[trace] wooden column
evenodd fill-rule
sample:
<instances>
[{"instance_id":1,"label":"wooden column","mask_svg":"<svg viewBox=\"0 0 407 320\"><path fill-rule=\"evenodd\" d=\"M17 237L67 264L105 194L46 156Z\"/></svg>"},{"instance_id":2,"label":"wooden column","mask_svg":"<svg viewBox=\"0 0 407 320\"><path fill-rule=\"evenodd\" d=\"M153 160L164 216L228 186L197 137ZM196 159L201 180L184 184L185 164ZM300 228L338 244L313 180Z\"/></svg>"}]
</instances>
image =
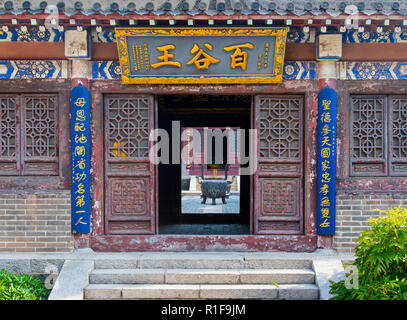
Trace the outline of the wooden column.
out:
<instances>
[{"instance_id":1,"label":"wooden column","mask_svg":"<svg viewBox=\"0 0 407 320\"><path fill-rule=\"evenodd\" d=\"M91 75L90 65L88 60L82 59L72 59L71 62L71 89L76 86L81 85L89 90L90 90L89 85L89 79ZM77 249L86 248L90 248L90 233L88 234L74 234L74 248ZM72 117L72 112L71 115Z\"/></svg>"},{"instance_id":2,"label":"wooden column","mask_svg":"<svg viewBox=\"0 0 407 320\"><path fill-rule=\"evenodd\" d=\"M91 69L89 60L90 56L90 49L88 46L88 41L89 35L86 30L82 31L73 30L69 30L69 33L67 30L65 37L65 54L66 58L70 59L71 73L71 89L79 85L85 87L90 91L89 80L91 77ZM74 234L74 249L86 248L90 248L90 233L84 234ZM92 227L92 219L91 221L91 229Z\"/></svg>"},{"instance_id":3,"label":"wooden column","mask_svg":"<svg viewBox=\"0 0 407 320\"><path fill-rule=\"evenodd\" d=\"M318 76L318 81L319 91L328 88L335 90L336 88L336 81L338 77L336 65L342 54L342 44L341 35L333 34L320 34L317 40L317 44ZM318 234L317 241L317 248L333 248L333 235L326 235ZM320 154L317 155L318 166L324 160ZM335 106L335 113L330 116L336 120L337 115ZM318 113L318 126L321 126L320 115ZM331 218L335 219L335 211L330 213ZM317 217L322 213L317 212ZM322 190L317 190L317 196L320 191ZM318 101L319 105L323 101ZM335 189L330 191L335 193ZM331 201L335 201L336 196ZM336 140L332 142L336 144ZM336 154L334 158L336 159Z\"/></svg>"}]
</instances>

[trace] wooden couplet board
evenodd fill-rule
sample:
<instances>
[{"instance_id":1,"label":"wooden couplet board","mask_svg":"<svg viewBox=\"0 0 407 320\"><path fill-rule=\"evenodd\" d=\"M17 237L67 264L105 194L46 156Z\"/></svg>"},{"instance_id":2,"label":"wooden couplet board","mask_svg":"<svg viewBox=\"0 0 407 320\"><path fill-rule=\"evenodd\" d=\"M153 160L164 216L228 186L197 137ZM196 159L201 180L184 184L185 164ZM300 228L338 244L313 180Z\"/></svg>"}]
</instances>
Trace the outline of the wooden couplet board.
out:
<instances>
[{"instance_id":1,"label":"wooden couplet board","mask_svg":"<svg viewBox=\"0 0 407 320\"><path fill-rule=\"evenodd\" d=\"M287 95L281 96L269 96L256 96L254 114L254 126L258 131L257 155L258 159L258 167L254 179L254 233L259 234L303 234L303 165L304 161L303 142L303 97Z\"/></svg>"},{"instance_id":2,"label":"wooden couplet board","mask_svg":"<svg viewBox=\"0 0 407 320\"><path fill-rule=\"evenodd\" d=\"M116 36L123 84L181 84L218 83L280 83L282 78L287 31L286 27L237 28L116 28Z\"/></svg>"},{"instance_id":3,"label":"wooden couplet board","mask_svg":"<svg viewBox=\"0 0 407 320\"><path fill-rule=\"evenodd\" d=\"M73 233L90 233L90 141L90 94L87 88L80 85L73 88L71 92L71 160L71 206L72 218L71 229Z\"/></svg>"},{"instance_id":4,"label":"wooden couplet board","mask_svg":"<svg viewBox=\"0 0 407 320\"><path fill-rule=\"evenodd\" d=\"M336 164L336 130L337 108L337 95L334 89L327 87L319 91L318 98L318 152L317 175L317 234L326 235L333 235L335 232L335 218Z\"/></svg>"}]
</instances>

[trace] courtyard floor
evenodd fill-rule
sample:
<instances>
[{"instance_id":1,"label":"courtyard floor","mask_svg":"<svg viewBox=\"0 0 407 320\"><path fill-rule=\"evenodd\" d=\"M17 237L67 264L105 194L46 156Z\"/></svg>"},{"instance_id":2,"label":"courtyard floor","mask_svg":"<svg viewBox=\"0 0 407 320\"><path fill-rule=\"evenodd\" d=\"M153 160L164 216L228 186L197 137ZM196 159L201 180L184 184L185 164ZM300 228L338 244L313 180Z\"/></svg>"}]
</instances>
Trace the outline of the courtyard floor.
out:
<instances>
[{"instance_id":1,"label":"courtyard floor","mask_svg":"<svg viewBox=\"0 0 407 320\"><path fill-rule=\"evenodd\" d=\"M240 195L232 195L226 200L226 204L223 204L221 199L216 199L216 203L214 206L212 203L212 199L208 198L207 197L206 204L201 204L202 200L199 195L182 195L182 213L193 214L240 214Z\"/></svg>"}]
</instances>

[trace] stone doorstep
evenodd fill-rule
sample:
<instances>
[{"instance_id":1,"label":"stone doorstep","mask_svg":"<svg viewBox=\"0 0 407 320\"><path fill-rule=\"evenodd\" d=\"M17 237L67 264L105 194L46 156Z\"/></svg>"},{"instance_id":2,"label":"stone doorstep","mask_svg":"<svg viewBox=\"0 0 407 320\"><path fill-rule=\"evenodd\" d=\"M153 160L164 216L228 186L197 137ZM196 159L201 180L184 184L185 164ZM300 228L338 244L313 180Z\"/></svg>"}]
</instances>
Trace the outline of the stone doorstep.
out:
<instances>
[{"instance_id":1,"label":"stone doorstep","mask_svg":"<svg viewBox=\"0 0 407 320\"><path fill-rule=\"evenodd\" d=\"M243 256L205 255L186 255L184 256L176 254L177 255L159 256L142 256L138 259L95 259L95 269L110 269L123 268L127 269L134 268L184 268L192 269L199 268L236 269L245 268L286 269L296 269L311 268L312 264L312 259L284 259L266 258L255 256Z\"/></svg>"},{"instance_id":2,"label":"stone doorstep","mask_svg":"<svg viewBox=\"0 0 407 320\"><path fill-rule=\"evenodd\" d=\"M303 284L269 285L241 284L228 285L192 284L185 285L163 284L139 284L135 285L101 284L90 284L85 288L84 293L85 299L294 299L318 299L318 289L316 285L310 284Z\"/></svg>"},{"instance_id":3,"label":"stone doorstep","mask_svg":"<svg viewBox=\"0 0 407 320\"><path fill-rule=\"evenodd\" d=\"M150 256L148 255L144 256L142 255L139 260L139 268L217 268L232 269L242 267L243 263L243 256L239 255L206 255L194 254L182 255L174 254L176 255L158 256Z\"/></svg>"},{"instance_id":4,"label":"stone doorstep","mask_svg":"<svg viewBox=\"0 0 407 320\"><path fill-rule=\"evenodd\" d=\"M254 269L250 270L244 269L219 269L215 270L211 269L96 269L90 273L90 284L129 284L152 283L183 284L271 284L275 283L284 284L290 284L313 283L315 280L315 273L310 269Z\"/></svg>"}]
</instances>

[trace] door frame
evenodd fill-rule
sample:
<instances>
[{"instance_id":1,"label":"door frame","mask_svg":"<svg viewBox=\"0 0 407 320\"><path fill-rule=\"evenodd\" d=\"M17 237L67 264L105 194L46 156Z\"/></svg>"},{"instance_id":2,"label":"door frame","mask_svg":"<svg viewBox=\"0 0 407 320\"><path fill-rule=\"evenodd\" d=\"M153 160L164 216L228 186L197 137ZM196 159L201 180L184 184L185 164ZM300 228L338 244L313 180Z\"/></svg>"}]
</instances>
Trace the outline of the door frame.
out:
<instances>
[{"instance_id":1,"label":"door frame","mask_svg":"<svg viewBox=\"0 0 407 320\"><path fill-rule=\"evenodd\" d=\"M280 84L272 85L198 85L140 85L134 86L124 85L118 80L96 80L91 82L92 111L91 124L91 146L92 150L91 165L93 172L91 179L92 211L92 230L90 240L90 246L97 251L187 251L191 250L254 251L295 251L312 252L317 248L316 223L316 177L317 115L317 104L318 84L317 80L306 80L286 81ZM104 230L104 147L103 98L105 94L126 94L143 95L178 94L218 94L221 93L227 95L242 94L255 96L256 95L280 95L287 94L304 96L304 212L304 232L300 235L265 235L199 236L147 235L105 235ZM157 187L157 166L154 166L154 177ZM255 191L251 187L250 199L253 207L253 195ZM252 233L253 211L251 207L250 217ZM158 206L158 192L155 192L155 202ZM157 99L155 99L154 108L156 115ZM158 226L158 215L156 214L156 229ZM155 116L154 121L157 126L157 120ZM254 112L252 103L251 112Z\"/></svg>"}]
</instances>

